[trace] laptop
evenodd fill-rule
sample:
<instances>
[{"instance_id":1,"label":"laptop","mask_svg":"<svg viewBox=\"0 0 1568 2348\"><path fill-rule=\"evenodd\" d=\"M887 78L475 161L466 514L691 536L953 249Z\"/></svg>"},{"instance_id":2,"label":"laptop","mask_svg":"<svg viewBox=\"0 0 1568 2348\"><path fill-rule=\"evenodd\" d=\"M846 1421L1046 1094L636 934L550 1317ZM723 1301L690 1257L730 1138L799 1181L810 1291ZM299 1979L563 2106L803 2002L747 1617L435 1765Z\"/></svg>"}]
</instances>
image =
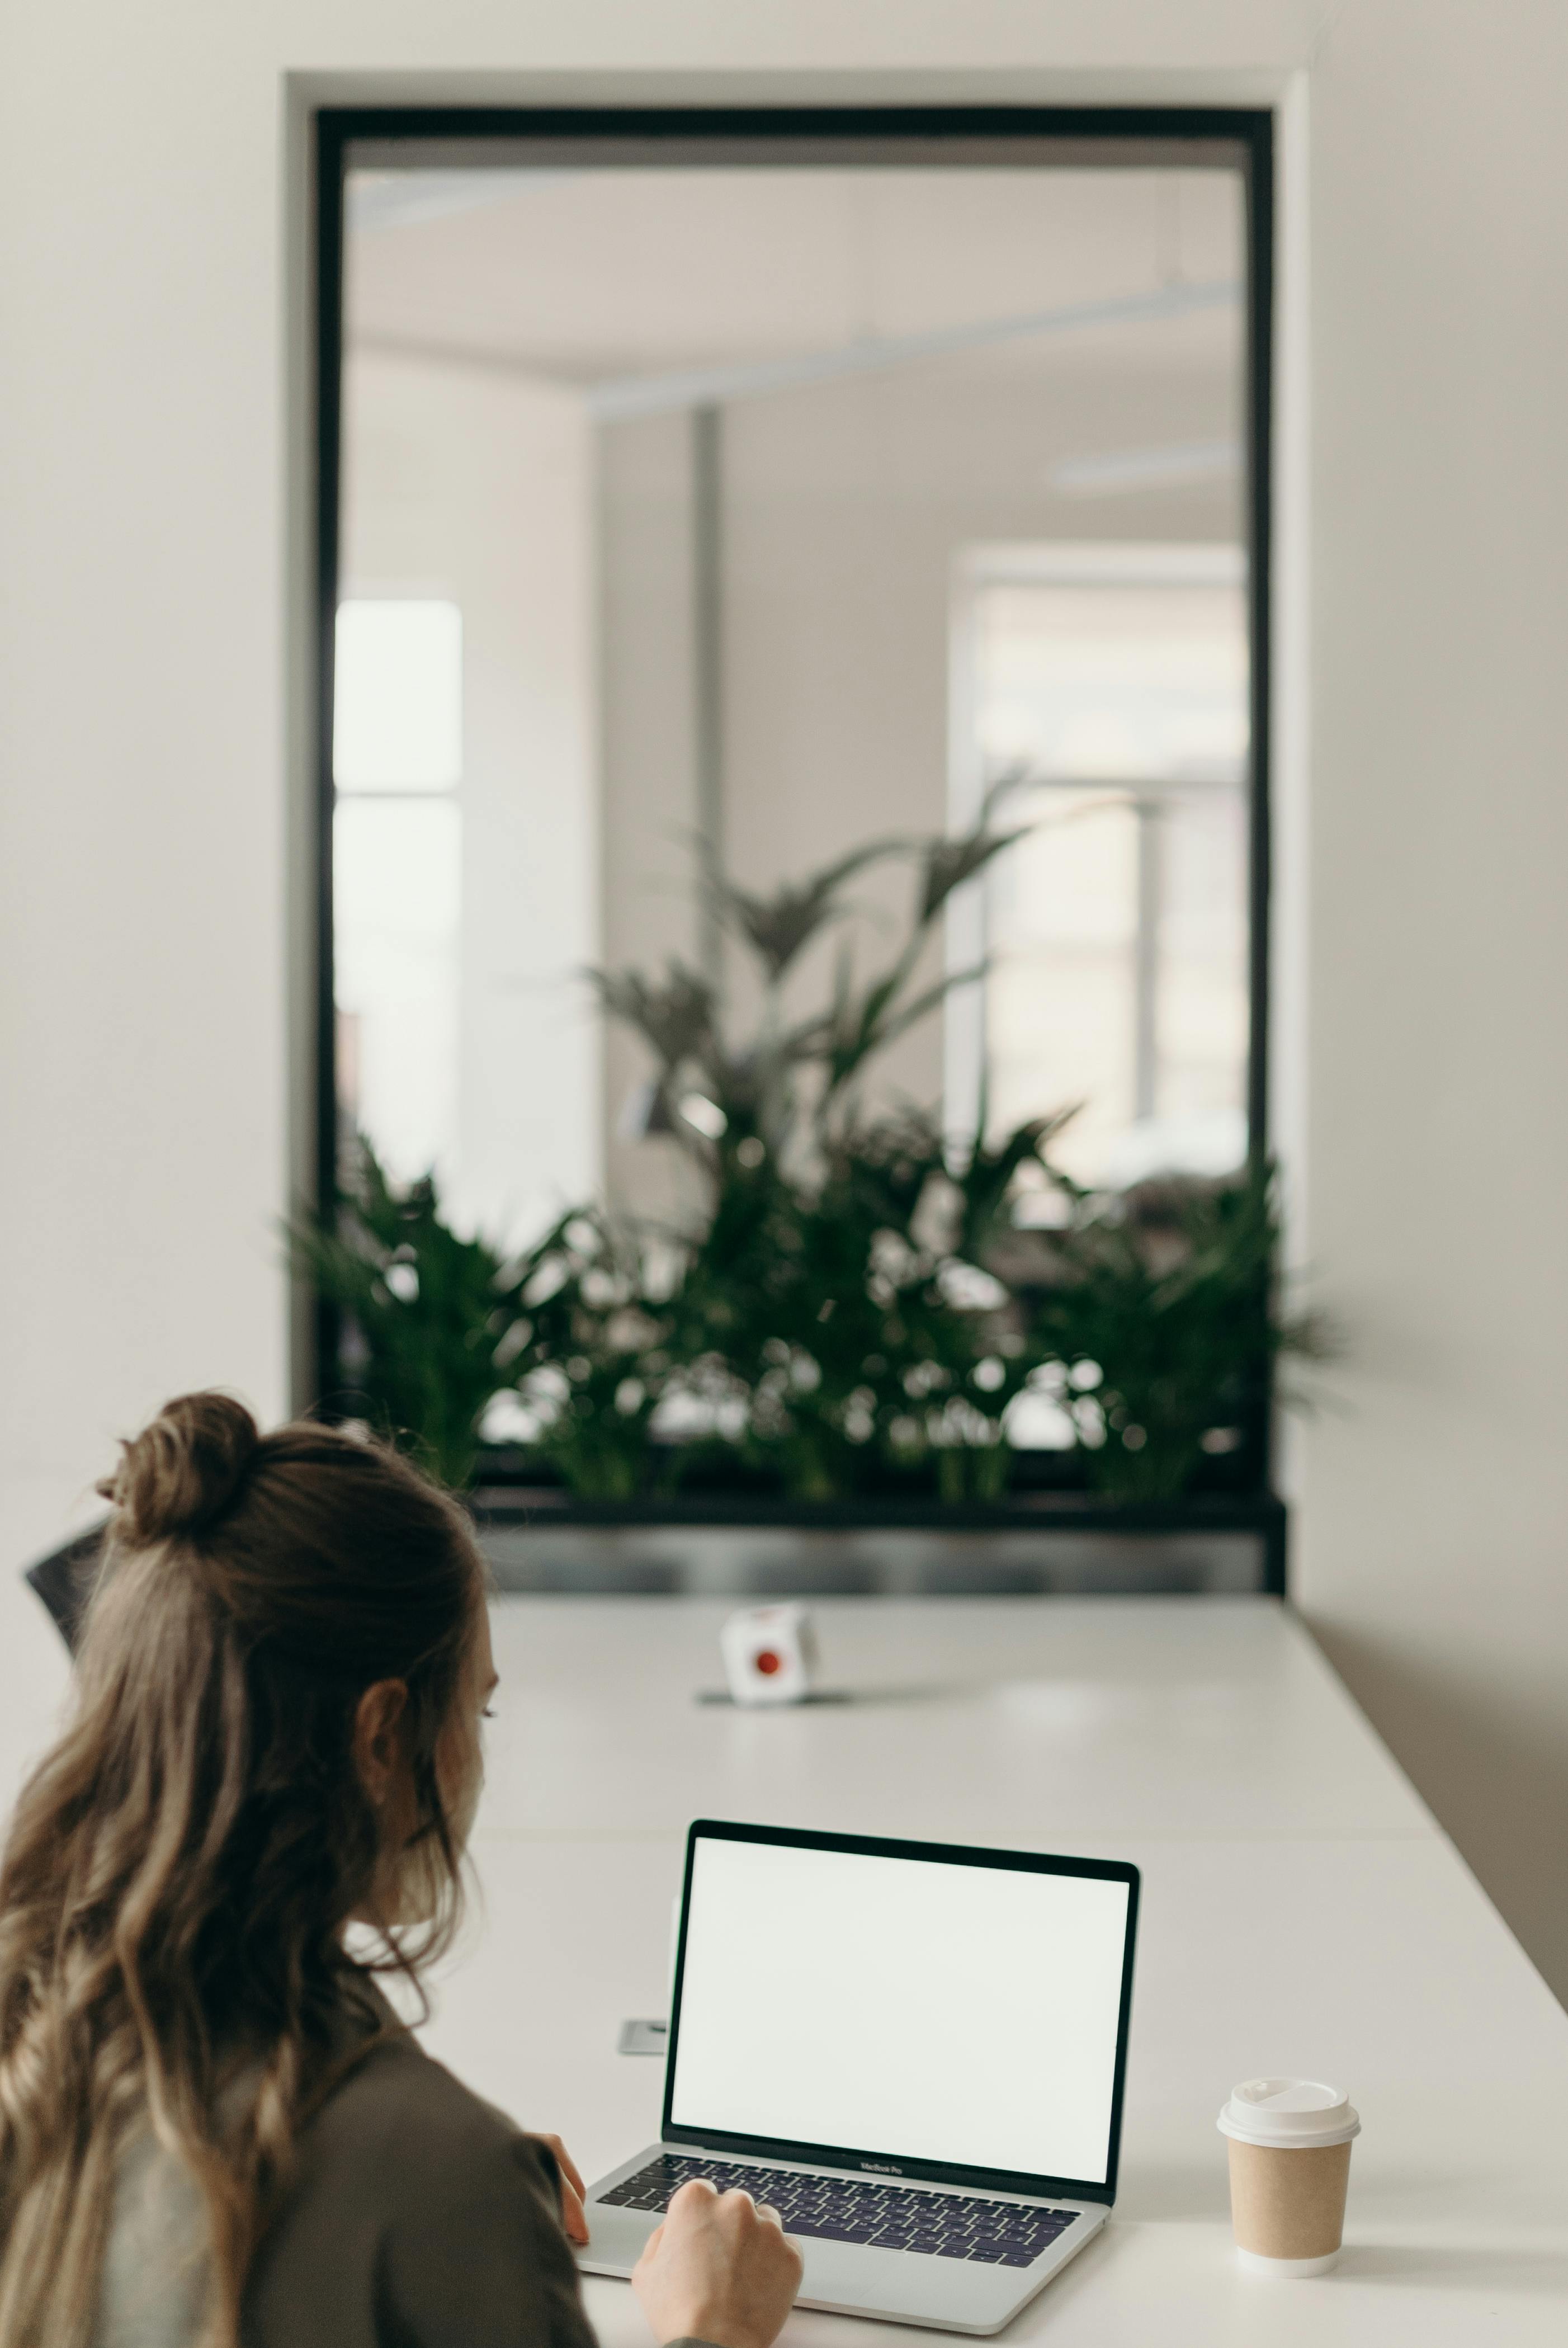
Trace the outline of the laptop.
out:
<instances>
[{"instance_id":1,"label":"laptop","mask_svg":"<svg viewBox=\"0 0 1568 2348\"><path fill-rule=\"evenodd\" d=\"M1000 2331L1102 2226L1115 2197L1139 1879L1132 1865L959 1846L815 1833L702 1820L688 1832L661 2138L593 2185L587 2200L590 2241L578 2260L587 2272L627 2277L674 2191L694 2177L775 2208L804 2256L799 2305L985 2336Z\"/></svg>"}]
</instances>

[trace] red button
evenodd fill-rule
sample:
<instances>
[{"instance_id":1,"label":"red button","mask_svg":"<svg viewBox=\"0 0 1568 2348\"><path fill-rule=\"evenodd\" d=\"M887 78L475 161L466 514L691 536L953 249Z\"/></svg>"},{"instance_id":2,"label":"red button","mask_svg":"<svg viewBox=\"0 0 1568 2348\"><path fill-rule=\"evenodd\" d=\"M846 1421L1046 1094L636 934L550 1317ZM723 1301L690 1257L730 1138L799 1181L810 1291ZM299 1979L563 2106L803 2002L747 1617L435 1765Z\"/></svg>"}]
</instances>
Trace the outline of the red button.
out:
<instances>
[{"instance_id":1,"label":"red button","mask_svg":"<svg viewBox=\"0 0 1568 2348\"><path fill-rule=\"evenodd\" d=\"M753 1665L758 1673L765 1676L771 1676L776 1673L783 1668L784 1659L776 1653L771 1650L762 1650L753 1658Z\"/></svg>"}]
</instances>

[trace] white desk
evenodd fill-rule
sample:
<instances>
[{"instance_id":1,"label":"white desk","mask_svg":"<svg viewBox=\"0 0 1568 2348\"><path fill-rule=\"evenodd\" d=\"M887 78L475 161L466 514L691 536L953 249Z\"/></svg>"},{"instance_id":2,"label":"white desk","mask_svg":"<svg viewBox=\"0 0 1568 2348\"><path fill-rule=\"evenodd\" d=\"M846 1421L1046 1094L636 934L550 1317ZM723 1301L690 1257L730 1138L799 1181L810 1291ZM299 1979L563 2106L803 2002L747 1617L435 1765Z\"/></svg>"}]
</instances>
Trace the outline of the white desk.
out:
<instances>
[{"instance_id":1,"label":"white desk","mask_svg":"<svg viewBox=\"0 0 1568 2348\"><path fill-rule=\"evenodd\" d=\"M717 1603L515 1599L495 1610L502 1692L477 1846L487 1915L440 1989L430 2047L528 2125L559 2128L590 2177L656 2137L663 2065L613 2052L621 2019L664 2010L670 1918L686 1822L696 1814L1130 1857L1145 1870L1121 2185L1114 2220L1009 2333L1073 2348L1279 2348L1563 2343L1568 2322L1568 2021L1304 1634L1271 1601L824 1601L817 1608L827 1683L863 1693L865 1702L767 1715L696 1704L694 1692L717 1685ZM1361 2110L1344 2262L1330 2279L1280 2285L1241 2275L1230 2255L1224 2147L1214 2116L1234 2079L1276 2068L1340 2079ZM588 2305L606 2348L648 2348L648 2333L626 2286L590 2281ZM896 2330L798 2312L784 2336L798 2348L881 2348Z\"/></svg>"}]
</instances>

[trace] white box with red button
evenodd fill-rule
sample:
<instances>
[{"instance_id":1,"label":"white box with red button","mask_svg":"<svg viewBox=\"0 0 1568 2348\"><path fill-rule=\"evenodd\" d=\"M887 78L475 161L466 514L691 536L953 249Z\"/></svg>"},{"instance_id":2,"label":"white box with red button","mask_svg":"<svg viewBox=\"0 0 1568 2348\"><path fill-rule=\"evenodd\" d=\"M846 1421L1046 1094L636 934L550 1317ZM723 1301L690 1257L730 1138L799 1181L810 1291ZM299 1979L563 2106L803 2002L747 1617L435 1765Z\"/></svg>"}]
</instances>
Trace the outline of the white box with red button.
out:
<instances>
[{"instance_id":1,"label":"white box with red button","mask_svg":"<svg viewBox=\"0 0 1568 2348\"><path fill-rule=\"evenodd\" d=\"M816 1662L815 1632L807 1610L800 1604L785 1603L736 1612L725 1622L721 1632L721 1647L730 1694L738 1705L784 1704L802 1701L811 1694Z\"/></svg>"}]
</instances>

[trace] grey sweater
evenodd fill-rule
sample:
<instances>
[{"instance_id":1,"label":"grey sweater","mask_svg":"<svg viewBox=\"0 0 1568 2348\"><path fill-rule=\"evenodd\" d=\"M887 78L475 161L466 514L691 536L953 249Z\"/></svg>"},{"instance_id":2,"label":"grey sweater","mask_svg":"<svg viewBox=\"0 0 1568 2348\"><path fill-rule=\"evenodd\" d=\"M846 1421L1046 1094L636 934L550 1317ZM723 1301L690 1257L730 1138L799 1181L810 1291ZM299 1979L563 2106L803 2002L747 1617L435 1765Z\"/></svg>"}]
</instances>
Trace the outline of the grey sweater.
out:
<instances>
[{"instance_id":1,"label":"grey sweater","mask_svg":"<svg viewBox=\"0 0 1568 2348\"><path fill-rule=\"evenodd\" d=\"M243 2348L595 2348L559 2217L554 2157L404 2036L378 2046L327 2102L302 2137L299 2169L288 2199L264 2241L247 2284L242 2314ZM122 2163L103 2275L95 2348L192 2348L199 2340L208 2280L202 2215L193 2183L150 2137L141 2137Z\"/></svg>"}]
</instances>

